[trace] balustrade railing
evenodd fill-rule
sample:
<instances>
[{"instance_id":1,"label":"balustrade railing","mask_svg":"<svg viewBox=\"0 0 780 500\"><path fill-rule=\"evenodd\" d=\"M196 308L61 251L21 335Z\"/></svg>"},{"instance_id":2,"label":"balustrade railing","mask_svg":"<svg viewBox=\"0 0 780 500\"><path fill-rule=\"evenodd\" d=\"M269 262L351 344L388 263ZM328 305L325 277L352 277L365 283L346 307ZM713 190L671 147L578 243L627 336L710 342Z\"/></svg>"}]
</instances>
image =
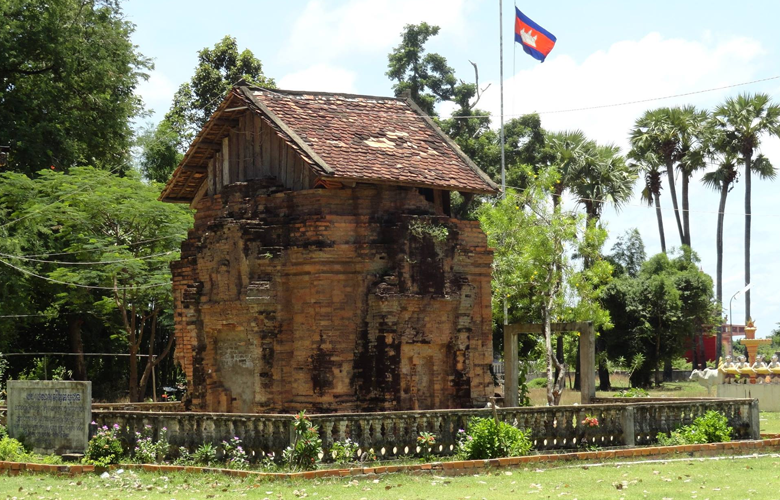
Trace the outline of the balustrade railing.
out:
<instances>
[{"instance_id":1,"label":"balustrade railing","mask_svg":"<svg viewBox=\"0 0 780 500\"><path fill-rule=\"evenodd\" d=\"M536 450L542 451L576 449L588 445L606 447L652 443L660 432L666 433L688 424L711 409L726 415L738 439L759 438L757 401L749 399L698 399L670 401L642 401L574 406L501 408L494 410L498 419L529 431ZM380 458L418 454L416 439L422 431L436 435L435 454L448 455L456 451L459 429L465 429L473 417L494 418L493 409L443 410L310 415L312 422L318 427L324 450L329 450L335 442L349 439L359 445L362 451L372 450ZM240 437L249 453L281 452L294 438L293 415L144 412L95 409L92 417L101 425L120 424L128 440L147 424L157 432L166 426L170 444L194 449L205 442L219 443L234 436ZM591 426L583 423L586 417L595 417L599 425Z\"/></svg>"}]
</instances>

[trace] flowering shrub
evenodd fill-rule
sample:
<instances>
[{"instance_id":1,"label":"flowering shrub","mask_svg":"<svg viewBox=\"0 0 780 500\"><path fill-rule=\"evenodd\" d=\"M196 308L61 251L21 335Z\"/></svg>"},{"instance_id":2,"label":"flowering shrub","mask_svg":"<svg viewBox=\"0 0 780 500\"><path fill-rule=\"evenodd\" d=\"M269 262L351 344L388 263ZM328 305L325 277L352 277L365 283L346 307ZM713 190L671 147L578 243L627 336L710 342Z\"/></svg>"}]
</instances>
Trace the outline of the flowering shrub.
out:
<instances>
[{"instance_id":1,"label":"flowering shrub","mask_svg":"<svg viewBox=\"0 0 780 500\"><path fill-rule=\"evenodd\" d=\"M360 445L348 438L343 441L334 442L330 451L331 456L335 462L340 464L353 462L356 458L356 455Z\"/></svg>"},{"instance_id":2,"label":"flowering shrub","mask_svg":"<svg viewBox=\"0 0 780 500\"><path fill-rule=\"evenodd\" d=\"M599 426L599 422L597 418L592 416L586 416L581 422L581 424L587 427L597 427Z\"/></svg>"},{"instance_id":3,"label":"flowering shrub","mask_svg":"<svg viewBox=\"0 0 780 500\"><path fill-rule=\"evenodd\" d=\"M264 470L271 471L278 469L276 453L270 452L262 455L260 459L260 465Z\"/></svg>"},{"instance_id":4,"label":"flowering shrub","mask_svg":"<svg viewBox=\"0 0 780 500\"><path fill-rule=\"evenodd\" d=\"M160 430L158 440L154 441L152 437L153 431L151 425L145 425L142 431L135 433L136 441L133 453L135 460L141 463L152 463L161 462L166 456L170 448L167 438L167 428L164 427Z\"/></svg>"},{"instance_id":5,"label":"flowering shrub","mask_svg":"<svg viewBox=\"0 0 780 500\"><path fill-rule=\"evenodd\" d=\"M283 453L283 458L285 462L293 468L312 469L316 467L317 460L322 452L322 442L319 436L317 427L312 424L310 419L305 414L305 410L296 415L294 420L295 437L293 442Z\"/></svg>"},{"instance_id":6,"label":"flowering shrub","mask_svg":"<svg viewBox=\"0 0 780 500\"><path fill-rule=\"evenodd\" d=\"M222 446L225 454L226 464L228 467L236 469L247 469L249 466L248 456L242 446L242 442L240 438L235 436L228 441L223 441Z\"/></svg>"},{"instance_id":7,"label":"flowering shrub","mask_svg":"<svg viewBox=\"0 0 780 500\"><path fill-rule=\"evenodd\" d=\"M120 427L117 423L110 427L106 426L100 426L94 421L90 424L96 427L95 433L89 441L85 455L84 462L88 464L105 467L109 465L118 463L123 453L123 449L118 434Z\"/></svg>"},{"instance_id":8,"label":"flowering shrub","mask_svg":"<svg viewBox=\"0 0 780 500\"><path fill-rule=\"evenodd\" d=\"M435 446L436 442L435 436L431 433L427 432L420 432L417 438L417 445L421 452L423 456L427 457L432 455L434 446Z\"/></svg>"}]
</instances>

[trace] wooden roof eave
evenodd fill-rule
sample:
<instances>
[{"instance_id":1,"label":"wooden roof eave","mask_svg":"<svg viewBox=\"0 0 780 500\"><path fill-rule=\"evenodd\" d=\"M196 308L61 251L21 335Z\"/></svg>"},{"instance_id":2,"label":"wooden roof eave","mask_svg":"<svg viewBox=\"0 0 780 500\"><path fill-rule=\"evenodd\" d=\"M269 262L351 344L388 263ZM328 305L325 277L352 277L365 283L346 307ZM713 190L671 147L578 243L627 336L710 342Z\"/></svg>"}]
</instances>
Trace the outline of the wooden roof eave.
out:
<instances>
[{"instance_id":1,"label":"wooden roof eave","mask_svg":"<svg viewBox=\"0 0 780 500\"><path fill-rule=\"evenodd\" d=\"M161 194L158 198L159 201L181 202L178 197L170 197L172 191L177 181L182 174L189 171L187 164L194 154L196 150L200 148L200 143L206 135L210 132L212 127L218 123L218 118L227 107L230 102L233 98L233 94L229 93L225 98L209 119L204 128L198 133L171 177L166 184ZM187 187L189 179L186 179L180 191Z\"/></svg>"},{"instance_id":2,"label":"wooden roof eave","mask_svg":"<svg viewBox=\"0 0 780 500\"><path fill-rule=\"evenodd\" d=\"M286 124L280 118L255 96L248 87L242 86L237 88L248 102L254 106L280 129L291 138L298 147L302 150L327 174L333 175L334 171L303 139Z\"/></svg>"},{"instance_id":3,"label":"wooden roof eave","mask_svg":"<svg viewBox=\"0 0 780 500\"><path fill-rule=\"evenodd\" d=\"M496 195L498 191L486 189L477 189L460 186L445 186L420 182L382 179L375 179L363 177L343 177L335 176L333 177L327 177L328 181L367 184L410 187L415 188L424 188L447 191L455 191L463 193L470 193L486 195Z\"/></svg>"}]
</instances>

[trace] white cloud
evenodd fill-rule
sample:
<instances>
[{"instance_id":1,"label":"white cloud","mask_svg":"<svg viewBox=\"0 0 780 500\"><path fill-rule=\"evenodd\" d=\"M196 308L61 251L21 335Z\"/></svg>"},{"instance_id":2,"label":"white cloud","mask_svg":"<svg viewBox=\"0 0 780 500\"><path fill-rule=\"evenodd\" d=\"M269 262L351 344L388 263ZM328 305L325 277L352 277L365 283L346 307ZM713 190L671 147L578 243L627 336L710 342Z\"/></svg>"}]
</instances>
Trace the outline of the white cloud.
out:
<instances>
[{"instance_id":1,"label":"white cloud","mask_svg":"<svg viewBox=\"0 0 780 500\"><path fill-rule=\"evenodd\" d=\"M355 85L356 73L345 69L324 64L317 64L306 69L286 75L277 81L279 88L290 90L312 90L332 92L355 93Z\"/></svg>"},{"instance_id":2,"label":"white cloud","mask_svg":"<svg viewBox=\"0 0 780 500\"><path fill-rule=\"evenodd\" d=\"M473 7L473 3L467 6L464 0L351 0L334 7L334 2L321 0L310 0L303 13L296 22L281 54L283 58L291 60L311 60L328 61L352 54L363 53L386 53L388 48L398 43L399 34L405 24L427 22L441 26L441 36L456 35L464 30L466 9Z\"/></svg>"},{"instance_id":3,"label":"white cloud","mask_svg":"<svg viewBox=\"0 0 780 500\"><path fill-rule=\"evenodd\" d=\"M702 93L697 91L745 82L774 75L765 73L771 64L764 48L758 41L745 37L723 39L704 33L700 40L665 38L657 33L651 33L641 39L621 41L578 62L565 53L556 56L554 52L542 65L517 52L527 70L521 71L505 81L505 115L507 119L532 111L542 112L542 125L549 130L581 129L590 137L602 142L614 142L626 150L629 131L640 114L655 107L693 104L703 109L711 109L725 98L743 92L765 92L778 100L780 89L772 82ZM777 237L776 230L780 217L776 194L778 184L753 178L752 259L752 316L761 320L763 336L780 320L780 301L773 292L780 279L780 269L775 263ZM728 197L724 229L723 293L726 309L731 295L743 287L744 182L738 182ZM696 177L692 182L690 191L692 244L700 256L702 268L715 279L716 269L715 237L717 217L718 195L701 184ZM660 247L655 210L643 207L635 188L635 197L618 213L609 207L603 216L611 234L605 248L608 252L617 237L633 227L640 228L649 256L660 251ZM667 248L679 247L679 238L665 177L661 202ZM626 102L686 93L692 94L677 98L575 112L549 113L544 112ZM479 104L497 117L499 112L498 85L494 83ZM780 139L764 139L761 151L776 165L780 165ZM740 297L732 303L735 322L744 320L744 298Z\"/></svg>"},{"instance_id":4,"label":"white cloud","mask_svg":"<svg viewBox=\"0 0 780 500\"><path fill-rule=\"evenodd\" d=\"M690 103L706 107L722 98L726 90L612 108L562 113L543 113L547 112L626 102L685 93L747 81L755 78L759 67L758 60L765 51L757 40L742 37L723 40L706 39L702 41L664 38L659 33L651 33L640 40L629 40L617 42L607 49L595 52L580 63L567 55L553 56L541 65L528 59L529 70L522 71L505 81L505 115L509 117L533 111L541 112L544 127L553 130L582 128L590 137L603 142L615 142L625 148L629 130L637 116L646 109L654 107ZM483 105L498 115L498 92L492 88L484 97Z\"/></svg>"}]
</instances>

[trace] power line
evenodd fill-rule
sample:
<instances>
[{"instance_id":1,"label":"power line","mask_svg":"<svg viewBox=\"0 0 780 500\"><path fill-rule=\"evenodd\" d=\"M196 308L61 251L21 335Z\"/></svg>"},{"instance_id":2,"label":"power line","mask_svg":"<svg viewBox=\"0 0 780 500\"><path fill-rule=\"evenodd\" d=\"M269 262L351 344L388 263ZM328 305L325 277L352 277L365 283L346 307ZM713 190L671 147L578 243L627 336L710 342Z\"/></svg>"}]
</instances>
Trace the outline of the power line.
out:
<instances>
[{"instance_id":1,"label":"power line","mask_svg":"<svg viewBox=\"0 0 780 500\"><path fill-rule=\"evenodd\" d=\"M78 284L80 283L67 282L46 277L35 273L26 269L19 267L0 259L0 263L5 264L5 265L25 274L47 281L59 284L71 286L88 289L93 289L117 291L132 290L144 289L171 285L171 282L142 285L129 287L106 287Z\"/></svg>"},{"instance_id":2,"label":"power line","mask_svg":"<svg viewBox=\"0 0 780 500\"><path fill-rule=\"evenodd\" d=\"M681 208L676 210L672 207L661 207L660 209L664 211L674 211L694 213L711 214L719 215L721 212L717 211L691 210L693 209L685 210ZM614 200L608 199L600 199L580 197L574 197L573 201L577 202L584 201L588 201L600 203L610 203ZM625 207L640 208L656 210L656 207L652 205L640 204L633 204L627 203L620 206ZM750 216L776 217L780 217L780 213L776 214L771 214L751 213ZM515 186L506 186L519 192L527 191L529 188L523 188ZM723 212L722 215L740 216L744 216L744 213L739 213ZM550 195L563 198L565 194L559 194L551 192Z\"/></svg>"},{"instance_id":3,"label":"power line","mask_svg":"<svg viewBox=\"0 0 780 500\"><path fill-rule=\"evenodd\" d=\"M75 251L69 252L61 252L43 253L35 254L17 255L14 257L23 257L27 258L38 257L44 257L64 255L75 255L77 254L94 252L105 249L112 249L125 246L130 247L163 240L175 238L182 238L187 236L187 234L178 234L144 240L136 242L128 243L124 245L113 245Z\"/></svg>"},{"instance_id":4,"label":"power line","mask_svg":"<svg viewBox=\"0 0 780 500\"><path fill-rule=\"evenodd\" d=\"M10 221L0 226L0 230L4 228L15 223L33 216L50 207L60 202L67 197L75 193L82 191L87 188L97 184L97 182L95 182L78 188L65 194L58 199L28 214L18 218ZM114 173L121 167L118 166L108 172L109 175Z\"/></svg>"},{"instance_id":5,"label":"power line","mask_svg":"<svg viewBox=\"0 0 780 500\"><path fill-rule=\"evenodd\" d=\"M682 97L721 90L773 80L780 79L780 75L761 79L722 86L706 89L677 94L616 103L558 110L537 112L539 114L552 114L574 112L623 106Z\"/></svg>"},{"instance_id":6,"label":"power line","mask_svg":"<svg viewBox=\"0 0 780 500\"><path fill-rule=\"evenodd\" d=\"M98 265L120 263L133 261L148 260L153 258L173 254L173 251L166 252L140 257L134 257L130 258L106 261L88 262L77 262L59 261L45 260L2 253L0 253L0 256L4 257L33 262L54 264L61 265Z\"/></svg>"}]
</instances>

